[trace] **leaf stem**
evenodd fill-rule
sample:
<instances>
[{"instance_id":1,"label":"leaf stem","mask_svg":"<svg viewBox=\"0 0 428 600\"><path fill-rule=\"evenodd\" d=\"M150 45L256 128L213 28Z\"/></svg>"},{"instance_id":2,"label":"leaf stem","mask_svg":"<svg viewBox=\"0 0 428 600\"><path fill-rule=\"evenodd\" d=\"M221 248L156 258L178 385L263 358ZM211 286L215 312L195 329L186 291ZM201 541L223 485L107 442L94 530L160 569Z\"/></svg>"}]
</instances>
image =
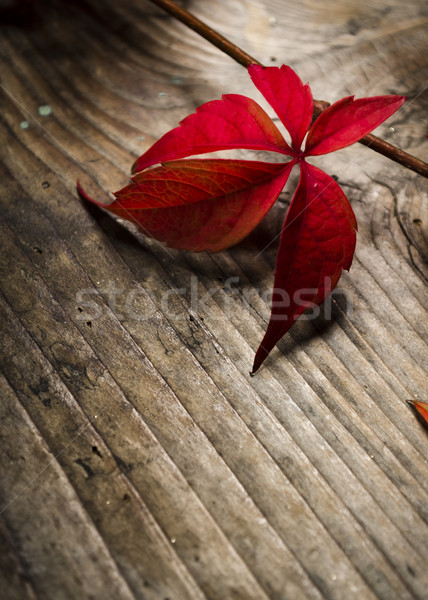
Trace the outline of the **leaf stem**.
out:
<instances>
[{"instance_id":1,"label":"leaf stem","mask_svg":"<svg viewBox=\"0 0 428 600\"><path fill-rule=\"evenodd\" d=\"M189 12L175 4L172 0L149 0L154 4L158 6L196 32L232 58L244 67L248 67L249 64L257 64L261 65L261 63ZM428 178L428 164L387 142L369 133L359 141L364 145L415 172L423 176ZM315 115L316 116L330 104L324 101L314 100Z\"/></svg>"}]
</instances>

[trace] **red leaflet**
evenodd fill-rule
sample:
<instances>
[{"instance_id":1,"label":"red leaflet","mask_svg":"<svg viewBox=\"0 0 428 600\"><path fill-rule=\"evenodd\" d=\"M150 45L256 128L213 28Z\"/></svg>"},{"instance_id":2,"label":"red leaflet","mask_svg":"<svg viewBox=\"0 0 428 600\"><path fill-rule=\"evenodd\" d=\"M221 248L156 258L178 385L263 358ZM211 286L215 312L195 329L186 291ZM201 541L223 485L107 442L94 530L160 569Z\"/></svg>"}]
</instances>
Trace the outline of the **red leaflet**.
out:
<instances>
[{"instance_id":1,"label":"red leaflet","mask_svg":"<svg viewBox=\"0 0 428 600\"><path fill-rule=\"evenodd\" d=\"M321 113L312 126L308 134L305 151L306 156L325 154L349 146L363 137L378 126L394 113L406 101L403 96L381 96L354 100L353 96L344 98L331 105Z\"/></svg>"},{"instance_id":2,"label":"red leaflet","mask_svg":"<svg viewBox=\"0 0 428 600\"><path fill-rule=\"evenodd\" d=\"M350 205L337 183L323 171L306 163L306 157L330 152L352 144L371 131L397 110L405 100L399 96L383 96L355 100L351 97L340 100L324 110L310 128L313 111L312 94L290 67L264 67L250 65L249 72L254 83L270 104L290 134L292 146L288 145L276 126L261 107L251 99L238 95L225 95L222 99L206 103L181 122L180 126L167 133L136 161L133 168L135 175L130 184L115 194L116 200L105 208L115 214L138 223L143 232L175 248L196 251L207 250L217 252L239 242L258 224L276 200L287 180L293 166L299 163L301 171L300 181L285 219L277 258L271 315L266 333L255 357L253 372L257 371L271 350L307 307L315 307L322 303L335 287L343 269L350 269L355 246L357 225ZM268 163L258 161L181 159L204 153L237 148L272 151L293 157L288 162ZM306 149L302 152L301 145L307 133ZM84 198L98 204L78 188Z\"/></svg>"},{"instance_id":3,"label":"red leaflet","mask_svg":"<svg viewBox=\"0 0 428 600\"><path fill-rule=\"evenodd\" d=\"M253 367L253 373L257 370L276 343L290 328L298 317L308 308L313 308L322 303L335 287L343 269L349 270L355 248L357 224L353 211L346 197L337 183L328 175L316 167L303 163L299 185L294 195L283 226L277 258L271 316L267 331L257 352Z\"/></svg>"},{"instance_id":4,"label":"red leaflet","mask_svg":"<svg viewBox=\"0 0 428 600\"><path fill-rule=\"evenodd\" d=\"M295 72L288 66L264 68L255 64L249 66L248 70L253 82L275 111L290 134L294 149L298 151L311 123L313 112L313 102L311 90L308 84L304 85Z\"/></svg>"},{"instance_id":5,"label":"red leaflet","mask_svg":"<svg viewBox=\"0 0 428 600\"><path fill-rule=\"evenodd\" d=\"M230 94L223 96L222 100L211 101L197 108L196 113L190 115L181 121L180 126L170 131L161 138L144 154L135 162L132 171L137 172L157 163L209 152L239 148L274 151L289 155L293 153L276 126L263 109L255 101L243 96Z\"/></svg>"},{"instance_id":6,"label":"red leaflet","mask_svg":"<svg viewBox=\"0 0 428 600\"><path fill-rule=\"evenodd\" d=\"M285 184L294 163L268 163L232 160L202 160L194 159L165 163L160 167L144 171L133 177L132 183L115 194L117 200L108 206L108 210L125 219L131 219L138 224L145 233L175 248L197 252L205 250L217 252L237 243L250 233L261 220L274 203Z\"/></svg>"}]
</instances>

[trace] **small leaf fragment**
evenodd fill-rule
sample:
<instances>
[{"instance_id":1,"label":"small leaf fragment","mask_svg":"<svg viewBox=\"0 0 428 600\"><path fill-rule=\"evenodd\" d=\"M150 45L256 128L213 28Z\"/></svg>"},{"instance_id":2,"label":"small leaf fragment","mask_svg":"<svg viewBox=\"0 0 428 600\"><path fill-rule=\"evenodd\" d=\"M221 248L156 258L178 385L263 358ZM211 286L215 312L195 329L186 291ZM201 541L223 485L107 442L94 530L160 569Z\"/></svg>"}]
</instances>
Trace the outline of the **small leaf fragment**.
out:
<instances>
[{"instance_id":1,"label":"small leaf fragment","mask_svg":"<svg viewBox=\"0 0 428 600\"><path fill-rule=\"evenodd\" d=\"M420 416L426 425L428 426L428 403L420 401L412 400L407 401L413 406Z\"/></svg>"}]
</instances>

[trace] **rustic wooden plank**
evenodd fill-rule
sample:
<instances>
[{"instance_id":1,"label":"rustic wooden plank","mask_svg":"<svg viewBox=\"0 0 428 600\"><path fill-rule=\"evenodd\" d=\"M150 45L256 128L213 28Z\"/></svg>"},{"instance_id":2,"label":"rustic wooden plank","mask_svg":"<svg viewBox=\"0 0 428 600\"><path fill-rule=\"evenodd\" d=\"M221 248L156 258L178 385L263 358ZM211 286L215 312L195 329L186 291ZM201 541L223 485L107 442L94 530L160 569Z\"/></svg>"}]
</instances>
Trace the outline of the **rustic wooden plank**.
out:
<instances>
[{"instance_id":1,"label":"rustic wooden plank","mask_svg":"<svg viewBox=\"0 0 428 600\"><path fill-rule=\"evenodd\" d=\"M26 573L38 597L54 598L51 590L55 589L57 598L69 598L77 593L85 597L102 593L111 598L134 598L93 525L87 518L73 490L55 459L23 409L17 397L2 377L1 421L7 436L2 437L2 464L7 464L9 468L2 474L1 498L3 519L7 522L10 534L19 550ZM99 570L100 563L107 569ZM9 586L3 588L8 595ZM29 598L34 597L29 589Z\"/></svg>"},{"instance_id":2,"label":"rustic wooden plank","mask_svg":"<svg viewBox=\"0 0 428 600\"><path fill-rule=\"evenodd\" d=\"M152 404L157 401L161 401L164 406L167 396L159 381L157 382L157 387L153 387L153 383L148 388L148 382L136 388L134 381L135 375L141 367L141 359L139 351L136 352L136 364L132 364L135 360L130 361L130 350L127 348L127 355L123 356L122 360L118 360L118 356L111 357L110 342L105 349L104 360L113 358L112 365L114 378L120 382L122 388L126 390L128 396L133 397L138 401L139 405L144 401L146 418L148 418L147 412ZM284 493L288 496L289 512L289 519L294 520L294 512L302 512L306 515L301 527L304 527L307 533L307 549L303 548L299 549L298 539L297 535L293 545L298 548L301 556L309 565L315 573L319 570L318 578L322 580L323 561L317 556L310 560L310 553L312 553L318 542L325 535L319 525L313 518L310 513L298 497L293 492L285 482ZM262 474L264 469L266 473L264 476L267 485L272 488L272 497L270 500L271 504L280 492L281 487L284 487L278 472L273 465L271 467L266 461L268 457L263 458L263 451L257 449L251 450L251 446L254 446L254 439L243 431L240 436L247 440L239 455L233 458L235 469L238 461L245 462L248 466L248 470L249 476L255 468ZM225 506L217 506L216 495L212 495L212 487L215 480L215 490L223 489L224 483L229 480L229 476L225 474L223 468L218 474L214 474L221 466L213 467L210 470L210 479L207 483L202 471L201 472L203 480L199 485L199 494L202 495L203 491L201 484L208 485L208 495L205 491L206 502L209 506L211 511L215 511L218 515L222 517L222 527L230 528L231 526L224 523L224 519L232 511L236 512L235 519L235 525L240 511L242 511L242 499L235 493L224 491L224 497L236 498L235 502L238 501L238 505L235 509L232 505L225 513ZM51 248L48 251L51 256L51 260L56 261L60 256L60 259L54 279L58 282L62 280L62 293L56 288L56 298L61 297L61 293L69 296L70 286L70 281L74 281L78 284L76 273L72 275L67 272L67 266L64 252L54 247L55 241L51 231L50 236L47 231L44 236L46 240L49 236ZM114 325L117 320L113 315L103 327L99 320L95 321L89 330L87 324L83 321L78 321L84 332L90 331L91 334L96 333L105 340L107 335L110 339L115 336ZM259 527L266 530L266 523L262 514L255 515L254 520L250 520L251 518L249 509L247 509L245 516L249 528L247 534L248 537L252 537ZM162 366L165 367L164 348L165 344L170 342L163 333L162 341L158 341L159 334L156 322L155 324L156 328L153 336L151 340L151 345L159 345L158 353L162 358ZM281 547L269 548L269 557L276 556L276 561L273 563L279 571L284 572L286 562L281 556ZM62 340L61 344L68 348L72 347L76 347L76 342L71 340L67 341L67 331L58 332L58 325L55 328L52 326L43 328L51 332L55 331L55 339L59 334L59 339ZM236 422L234 435L236 436L238 431L243 430L236 418L227 406L224 404L216 409L226 413L227 418ZM223 442L216 433L216 446L222 444L221 449L223 455L230 452L230 443L236 451L235 438L229 443L226 437ZM37 336L38 325L43 317L40 313L37 318L33 316L29 317L26 321L26 327L32 327L32 334ZM187 470L191 469L188 475L194 479L195 475L194 471L196 467L195 462L196 458L191 459L189 456L185 456L185 461L184 465ZM53 352L52 349L49 353L49 359L55 363L57 361L57 368L62 369L59 363L60 359L64 360L64 350L56 356L54 354L60 350L60 348ZM197 448L191 449L191 457L197 451L201 459L201 470L209 457L201 455L202 451L201 441L200 439ZM46 333L44 338L39 334L37 340L48 348L58 345L58 340L55 344L52 339L46 338ZM178 424L183 422L183 415L174 414L173 419L170 425L170 429L173 430L177 428ZM15 295L25 296L25 298L29 298L28 289L23 293L19 294L5 287L3 291L6 294L10 294L10 303ZM328 563L337 565L344 557L341 559L337 551L331 548L332 555ZM182 424L183 434L186 436L187 446L191 440L190 435L192 429L189 424L186 426ZM190 368L183 360L183 357L174 352L176 359L181 361L183 372L189 372ZM38 237L43 230L43 225L39 220L38 227L30 227L30 231L37 232ZM279 585L283 586L286 581L289 586L292 582L292 573L285 579L279 578ZM216 410L215 404L216 400L212 391L208 397L212 406L212 410ZM263 549L261 542L261 534L258 538L259 547L257 555L252 559L259 558ZM176 548L180 549L179 538L177 531L172 531L171 536L177 540L176 544ZM69 365L67 371L74 372L83 369L77 365ZM193 395L195 399L194 403L201 404L201 397L195 389ZM154 426L159 430L159 418L156 414L152 416ZM198 379L194 383L199 387L202 385L203 377L201 372ZM191 401L191 388L185 398L186 404ZM223 437L226 432L226 424L221 423ZM3 253L11 255L12 249L10 246ZM348 577L355 587L357 582L353 580L348 572L347 577ZM248 547L248 542L246 542L247 549L247 553L251 550L251 557L253 554L252 547ZM178 461L177 448L174 448L174 452L175 460ZM76 306L73 302L71 309L74 314L76 313ZM41 255L30 250L31 255L36 257ZM34 247L34 239L27 246L30 248ZM181 400L183 403L183 392L178 390ZM73 389L74 394L80 395L81 391ZM70 362L71 358L69 352L67 352L67 361ZM42 257L42 262L46 265L47 257ZM273 577L271 576L269 582L265 584L271 586ZM242 528L239 529L239 539L243 533ZM17 264L22 264L22 259L14 261ZM234 531L230 530L229 536L236 535ZM153 389L147 398L147 392L149 388ZM37 293L40 294L40 283L37 287ZM122 459L125 464L128 463L129 459ZM150 335L146 327L145 336ZM159 510L159 507L153 506L153 510ZM76 249L81 245L77 240ZM257 563L253 563L253 568L257 568ZM297 505L293 512L293 503ZM85 359L84 364L88 364L88 359ZM97 271L100 276L101 272L98 267ZM227 437L232 438L232 432ZM301 572L300 579L304 580ZM76 290L82 289L79 285ZM273 478L275 482L275 487L272 482ZM61 271L61 276L58 272L59 268ZM202 563L202 558L197 561ZM140 379L144 375L141 372ZM166 324L163 329L167 330ZM43 306L47 304L44 300ZM83 353L81 348L79 354ZM50 272L49 278L53 275ZM127 370L127 363L130 365ZM158 497L155 502L159 502ZM204 531L206 535L206 527Z\"/></svg>"},{"instance_id":3,"label":"rustic wooden plank","mask_svg":"<svg viewBox=\"0 0 428 600\"><path fill-rule=\"evenodd\" d=\"M33 600L37 597L26 573L24 567L3 517L0 517L0 559L1 563L0 570L0 583L3 593L8 600Z\"/></svg>"},{"instance_id":4,"label":"rustic wooden plank","mask_svg":"<svg viewBox=\"0 0 428 600\"><path fill-rule=\"evenodd\" d=\"M216 549L221 542L215 538L222 534L210 526L197 504L186 494L176 468L169 476L166 471L159 481L165 487L163 491L150 480L150 473L153 469L158 473L169 463L166 456L157 456L155 443L146 430L140 418L133 414L131 406L121 403L121 412L127 416L127 454L122 453L124 430L117 434L117 409L113 382L94 362L84 358L84 348L79 348L78 342L61 330L56 309L43 316L47 302L40 304L25 290L25 294L13 294L14 290L6 290L10 299L24 297L28 306L41 313L37 318L30 317L28 322L37 328L31 331L38 343L45 341L50 351L49 358L74 394L83 404L90 421L76 428L59 421L59 431L51 432L53 415L40 408L37 417L45 437L55 444L55 452L60 451L67 442L58 432L65 429L73 431L73 456L61 454L66 472L85 500L104 536L109 535L105 527L109 524L113 535L127 527L128 535L109 543L119 556L121 565L126 565L129 577L133 577L135 590L143 588L145 594L152 578L156 580L152 593L159 594L159 585L169 586L179 594L179 582L169 582L168 564L180 572L180 568L169 554L169 543L161 539L160 550L141 535L141 529L146 533L156 534L156 525L150 523L151 517L144 509L138 511L129 503L133 489L127 486L115 490L112 484L129 477L144 498L148 492L154 515L162 514L162 525L180 552L185 553L202 579L202 586L210 586L212 596L221 597L223 587L231 587L227 572L232 571L238 560L227 546L223 550L223 555L228 555L228 567L222 566L222 585L212 579L215 573L214 557L209 554L211 546L198 543L198 531L211 538ZM46 388L46 408L51 410L54 404L47 374L40 375L36 372L29 390L40 395L42 386ZM101 439L85 439L94 419L109 446L114 442L111 455ZM254 580L250 585L245 582L243 570L240 569L241 582L235 584L242 595L250 597L257 592ZM15 363L9 359L5 366L13 378L14 387L19 388L20 380L16 368L25 369L23 361ZM140 525L132 523L131 514L140 519L143 515L149 521ZM56 326L46 327L44 320L56 317ZM104 423L116 440L111 440L102 427ZM13 347L11 336L5 345L6 352ZM136 564L132 557L138 547L139 560ZM117 470L128 476L117 478ZM172 493L178 484L181 494ZM144 580L135 572L143 570ZM181 533L182 527L188 533L185 538ZM160 562L159 551L167 563ZM193 589L192 596L199 597L199 593ZM162 392L162 386L158 386L156 394ZM120 521L112 526L113 517ZM38 366L38 371L42 370L43 360ZM40 284L36 293L43 293ZM183 503L188 509L188 513L183 511ZM142 458L143 448L148 456ZM48 330L53 337L45 336ZM81 350L74 356L75 348ZM156 572L160 566L162 574ZM236 581L236 574L230 578ZM178 496L182 499L177 503Z\"/></svg>"},{"instance_id":5,"label":"rustic wooden plank","mask_svg":"<svg viewBox=\"0 0 428 600\"><path fill-rule=\"evenodd\" d=\"M424 598L426 594L428 437L404 401L408 398L427 399L426 307L427 192L422 180L366 150L350 148L317 163L338 176L356 211L360 228L356 260L332 306L332 316L299 323L280 344L256 378L247 373L269 312L265 291L271 287L275 256L274 239L290 197L287 189L263 226L240 246L220 255L187 255L169 250L75 199L75 179L91 175L99 182L98 197L123 184L135 156L202 102L232 91L257 97L242 68L146 2L102 3L87 1L60 6L47 1L31 28L3 27L1 46L1 99L0 190L2 213L1 308L5 334L2 389L15 412L7 413L6 441L23 429L30 474L36 469L33 455L56 456L50 479L40 476L40 495L48 484L54 492L42 515L53 511L67 531L76 513L91 546L103 549L89 579L73 589L70 555L84 561L75 531L63 538L57 555L39 553L57 534L49 522L32 518L31 506L19 500L4 511L1 523L5 574L15 563L19 577L11 579L11 597L89 597L92 584L97 598L114 594L110 579L121 587L114 597L167 598ZM423 157L427 142L419 127L427 99L422 90L426 68L426 17L418 0L402 4L389 0L371 6L357 1L317 3L262 1L223 3L213 0L188 6L267 64L291 63L312 84L317 96L333 100L345 94L405 93L411 99L395 124L381 128L381 135ZM5 476L2 497L26 479L14 466ZM62 515L60 499L74 497ZM47 104L53 111L44 117L37 111ZM35 530L38 534L29 546L25 537ZM56 566L56 579L43 574Z\"/></svg>"}]
</instances>

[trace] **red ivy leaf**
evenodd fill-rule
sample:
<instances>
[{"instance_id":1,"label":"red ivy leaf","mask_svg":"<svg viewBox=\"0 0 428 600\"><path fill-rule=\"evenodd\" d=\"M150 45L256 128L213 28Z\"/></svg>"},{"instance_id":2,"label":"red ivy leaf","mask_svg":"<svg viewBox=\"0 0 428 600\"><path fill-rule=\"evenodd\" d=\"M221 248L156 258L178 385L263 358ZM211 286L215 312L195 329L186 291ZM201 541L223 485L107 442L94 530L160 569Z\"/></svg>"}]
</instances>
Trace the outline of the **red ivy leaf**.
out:
<instances>
[{"instance_id":1,"label":"red ivy leaf","mask_svg":"<svg viewBox=\"0 0 428 600\"><path fill-rule=\"evenodd\" d=\"M321 304L337 284L343 269L350 269L355 246L357 225L350 205L337 183L323 171L306 163L306 157L330 152L352 144L371 131L397 110L406 99L399 96L381 96L356 100L351 97L340 100L325 110L310 127L313 111L312 94L290 67L262 67L250 64L249 71L255 85L274 109L291 136L292 146L288 145L274 123L257 103L241 95L225 95L222 99L206 103L181 122L180 126L167 133L136 161L132 170L136 173L130 184L115 194L116 200L105 208L115 214L136 222L144 232L172 247L196 252L206 250L217 252L239 242L258 224L276 200L287 180L293 166L299 163L301 171L300 181L285 219L277 259L271 316L266 333L255 357L253 373L258 369L271 350L307 307ZM272 151L293 157L289 162L277 164L255 161L182 159L193 155L236 148ZM301 152L301 144L309 129L305 151ZM87 200L95 202L78 186L80 192Z\"/></svg>"},{"instance_id":2,"label":"red ivy leaf","mask_svg":"<svg viewBox=\"0 0 428 600\"><path fill-rule=\"evenodd\" d=\"M298 151L311 123L313 112L313 102L311 90L308 84L304 85L295 72L289 67L284 65L280 68L276 67L265 68L255 64L249 66L248 70L253 82L275 111L290 134L294 149Z\"/></svg>"},{"instance_id":3,"label":"red ivy leaf","mask_svg":"<svg viewBox=\"0 0 428 600\"><path fill-rule=\"evenodd\" d=\"M277 260L270 321L265 335L256 354L252 373L257 370L274 346L289 329L306 308L320 305L336 286L343 269L349 270L355 249L357 225L353 211L346 197L337 183L329 176L318 168L304 163L301 169L301 178L289 209L283 226Z\"/></svg>"},{"instance_id":4,"label":"red ivy leaf","mask_svg":"<svg viewBox=\"0 0 428 600\"><path fill-rule=\"evenodd\" d=\"M294 154L276 126L263 109L254 101L244 96L231 94L223 96L222 100L215 100L198 107L195 113L190 115L181 121L180 126L165 134L145 153L135 162L132 171L138 172L152 165L189 156L222 150L235 149L248 149L274 151L289 155Z\"/></svg>"},{"instance_id":5,"label":"red ivy leaf","mask_svg":"<svg viewBox=\"0 0 428 600\"><path fill-rule=\"evenodd\" d=\"M403 96L379 96L354 100L353 96L343 98L325 109L314 122L308 134L305 151L305 156L326 154L353 144L378 126L395 112L406 101Z\"/></svg>"},{"instance_id":6,"label":"red ivy leaf","mask_svg":"<svg viewBox=\"0 0 428 600\"><path fill-rule=\"evenodd\" d=\"M165 163L161 166L138 173L130 184L115 194L117 200L105 208L120 217L130 219L139 224L145 233L175 248L197 252L205 250L217 252L237 243L249 234L262 219L274 203L286 182L294 163L267 163L255 161L209 160L192 159Z\"/></svg>"}]
</instances>

